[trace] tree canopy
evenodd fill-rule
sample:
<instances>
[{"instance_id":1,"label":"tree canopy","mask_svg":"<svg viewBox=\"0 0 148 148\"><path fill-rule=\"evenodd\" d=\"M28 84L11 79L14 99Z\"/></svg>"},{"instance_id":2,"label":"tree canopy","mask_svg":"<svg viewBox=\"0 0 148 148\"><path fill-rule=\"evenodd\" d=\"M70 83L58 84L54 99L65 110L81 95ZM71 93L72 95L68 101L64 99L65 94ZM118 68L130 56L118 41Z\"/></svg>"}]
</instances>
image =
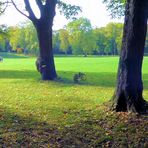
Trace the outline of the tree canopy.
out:
<instances>
[{"instance_id":1,"label":"tree canopy","mask_svg":"<svg viewBox=\"0 0 148 148\"><path fill-rule=\"evenodd\" d=\"M108 10L109 11L112 18L118 17L118 18L124 15L125 9L126 0L103 0L104 4L105 3Z\"/></svg>"}]
</instances>

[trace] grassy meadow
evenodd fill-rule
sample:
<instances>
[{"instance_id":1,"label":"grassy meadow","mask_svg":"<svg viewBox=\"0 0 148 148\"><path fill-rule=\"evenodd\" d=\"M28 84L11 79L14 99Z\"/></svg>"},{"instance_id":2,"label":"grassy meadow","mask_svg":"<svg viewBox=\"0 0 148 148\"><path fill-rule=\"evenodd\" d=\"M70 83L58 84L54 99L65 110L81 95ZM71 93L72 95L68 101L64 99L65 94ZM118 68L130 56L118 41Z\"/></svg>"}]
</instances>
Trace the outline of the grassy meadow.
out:
<instances>
[{"instance_id":1,"label":"grassy meadow","mask_svg":"<svg viewBox=\"0 0 148 148\"><path fill-rule=\"evenodd\" d=\"M4 60L0 64L0 146L5 147L64 147L68 148L73 147L118 147L147 147L148 133L147 127L148 123L147 117L124 113L116 113L109 111L106 104L112 98L116 83L116 75L118 64L118 57L55 57L56 68L60 80L54 81L44 82L40 80L40 74L36 71L35 62L35 58L7 54L3 54ZM143 71L144 91L144 98L148 100L148 57L144 57ZM73 75L79 72L82 72L86 74L86 81L82 81L78 84L73 83Z\"/></svg>"}]
</instances>

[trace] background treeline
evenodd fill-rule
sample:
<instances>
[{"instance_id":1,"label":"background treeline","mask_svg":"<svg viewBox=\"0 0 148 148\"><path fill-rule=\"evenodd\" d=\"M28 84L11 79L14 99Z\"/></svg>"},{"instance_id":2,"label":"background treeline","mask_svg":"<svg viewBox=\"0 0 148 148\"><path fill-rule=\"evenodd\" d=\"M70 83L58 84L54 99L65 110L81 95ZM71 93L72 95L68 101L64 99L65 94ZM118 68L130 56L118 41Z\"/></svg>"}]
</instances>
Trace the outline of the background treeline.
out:
<instances>
[{"instance_id":1,"label":"background treeline","mask_svg":"<svg viewBox=\"0 0 148 148\"><path fill-rule=\"evenodd\" d=\"M121 47L122 38L123 24L119 23L110 23L104 27L98 28L93 28L89 20L85 18L80 18L78 19L73 21L69 23L62 29L53 32L53 45L54 53L57 54L64 54L85 55L83 56L92 55L118 55L120 51ZM1 25L0 30L0 51L14 52L28 54L37 55L39 51L38 42L35 29L31 23L27 21L27 23L22 24L15 27L8 27L4 25ZM148 53L148 34L147 32L147 37L145 49L145 53Z\"/></svg>"}]
</instances>

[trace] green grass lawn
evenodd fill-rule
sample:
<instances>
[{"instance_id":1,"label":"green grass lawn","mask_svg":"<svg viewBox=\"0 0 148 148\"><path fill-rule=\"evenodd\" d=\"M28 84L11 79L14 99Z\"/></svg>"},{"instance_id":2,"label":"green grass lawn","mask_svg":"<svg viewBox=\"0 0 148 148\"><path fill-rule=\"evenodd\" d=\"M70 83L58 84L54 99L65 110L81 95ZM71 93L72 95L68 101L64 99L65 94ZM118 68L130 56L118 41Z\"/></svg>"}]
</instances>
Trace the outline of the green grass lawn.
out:
<instances>
[{"instance_id":1,"label":"green grass lawn","mask_svg":"<svg viewBox=\"0 0 148 148\"><path fill-rule=\"evenodd\" d=\"M113 146L114 147L147 147L147 136L148 138L146 126L148 125L146 117L142 116L130 115L126 113L116 113L109 111L104 103L110 100L114 91L116 83L116 74L118 63L118 57L90 57L86 58L82 57L57 57L55 58L58 75L61 79L61 81L53 82L44 82L40 80L40 76L35 67L35 58L20 57L16 55L3 55L4 61L0 63L0 145L8 147L21 147L19 146L29 147L107 147ZM144 92L145 99L148 99L148 57L145 56L143 70ZM74 84L73 79L73 75L79 72L84 72L86 75L86 81L82 82L79 84Z\"/></svg>"}]
</instances>

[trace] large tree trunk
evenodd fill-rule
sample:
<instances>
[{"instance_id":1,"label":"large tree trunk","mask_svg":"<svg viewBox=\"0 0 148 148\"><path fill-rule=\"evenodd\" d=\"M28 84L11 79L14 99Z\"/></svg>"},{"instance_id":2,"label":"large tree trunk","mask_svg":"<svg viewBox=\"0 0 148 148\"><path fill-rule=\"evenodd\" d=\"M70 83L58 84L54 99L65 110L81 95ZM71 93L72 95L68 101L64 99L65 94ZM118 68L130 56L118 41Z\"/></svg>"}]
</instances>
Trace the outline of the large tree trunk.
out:
<instances>
[{"instance_id":1,"label":"large tree trunk","mask_svg":"<svg viewBox=\"0 0 148 148\"><path fill-rule=\"evenodd\" d=\"M47 23L45 19L45 22L41 20L35 27L36 27L39 43L40 53L39 58L37 60L37 68L41 74L42 78L42 80L54 80L57 76L55 68L53 53L52 44L52 21L51 23Z\"/></svg>"},{"instance_id":2,"label":"large tree trunk","mask_svg":"<svg viewBox=\"0 0 148 148\"><path fill-rule=\"evenodd\" d=\"M147 0L127 0L125 19L123 38L122 43L122 47L119 64L118 71L117 86L114 97L113 98L113 109L117 111L128 111L141 113L146 111L146 102L143 98L142 94L143 92L142 71L142 65L144 50L145 40L146 36L147 22L147 17L146 13L147 7Z\"/></svg>"}]
</instances>

